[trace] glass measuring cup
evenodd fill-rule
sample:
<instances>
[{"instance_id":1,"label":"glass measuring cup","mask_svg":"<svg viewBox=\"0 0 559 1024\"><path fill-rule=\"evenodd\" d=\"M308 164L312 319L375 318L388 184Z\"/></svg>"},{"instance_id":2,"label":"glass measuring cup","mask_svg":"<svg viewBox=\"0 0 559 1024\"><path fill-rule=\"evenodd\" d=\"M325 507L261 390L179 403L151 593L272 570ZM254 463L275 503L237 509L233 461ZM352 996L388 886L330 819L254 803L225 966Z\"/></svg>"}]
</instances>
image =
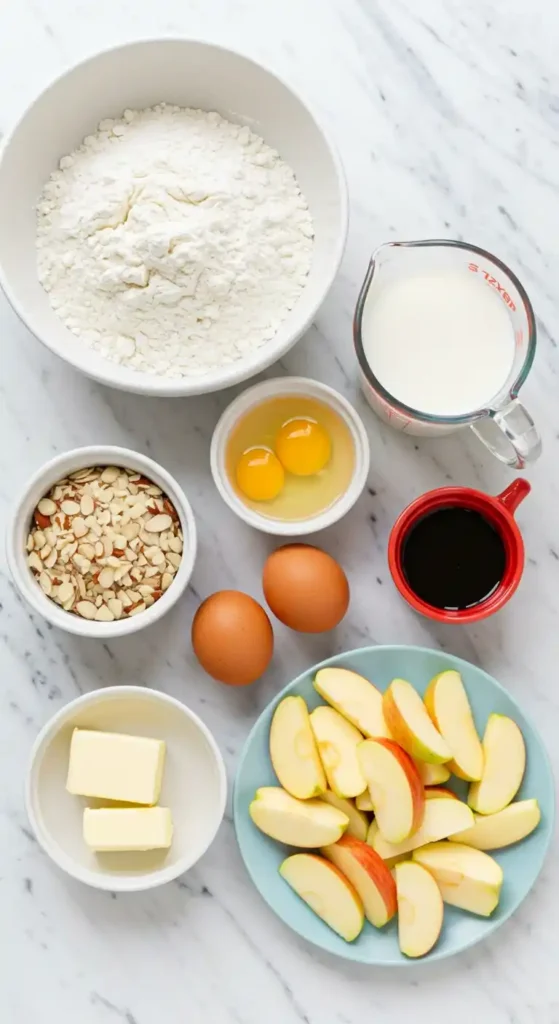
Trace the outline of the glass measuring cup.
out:
<instances>
[{"instance_id":1,"label":"glass measuring cup","mask_svg":"<svg viewBox=\"0 0 559 1024\"><path fill-rule=\"evenodd\" d=\"M518 393L531 368L536 348L536 332L534 312L526 291L516 276L502 261L479 247L454 240L435 239L384 243L374 251L358 298L354 320L354 340L364 394L375 412L392 427L413 435L442 436L468 425L495 456L512 467L523 468L527 462L536 459L541 454L541 441L533 420L518 399ZM505 305L513 327L515 346L513 365L499 392L486 406L465 414L440 416L425 413L406 405L385 389L375 376L365 356L362 335L362 324L365 305L374 301L377 289L404 276L442 272L446 273L451 269L474 275L486 286L493 289Z\"/></svg>"}]
</instances>

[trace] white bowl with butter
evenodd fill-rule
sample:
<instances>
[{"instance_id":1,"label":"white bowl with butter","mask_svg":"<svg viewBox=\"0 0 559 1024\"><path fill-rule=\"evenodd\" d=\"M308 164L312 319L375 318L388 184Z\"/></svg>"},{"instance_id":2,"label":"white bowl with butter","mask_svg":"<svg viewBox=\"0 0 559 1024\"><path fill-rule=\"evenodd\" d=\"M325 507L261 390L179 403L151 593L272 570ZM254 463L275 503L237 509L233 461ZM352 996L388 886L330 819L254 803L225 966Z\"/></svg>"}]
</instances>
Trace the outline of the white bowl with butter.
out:
<instances>
[{"instance_id":1,"label":"white bowl with butter","mask_svg":"<svg viewBox=\"0 0 559 1024\"><path fill-rule=\"evenodd\" d=\"M193 866L208 849L224 816L227 786L223 759L213 736L198 716L178 700L156 690L126 686L106 688L81 696L61 709L42 729L34 745L26 785L26 805L31 825L42 848L63 871L87 885L111 891L143 891L169 882ZM77 795L75 791L92 792L99 786L106 795L106 781L125 787L125 795L137 805L112 803L108 798ZM70 780L71 793L68 789L71 742L77 735L82 749L74 762ZM121 752L118 736L144 738L161 744L125 743ZM159 848L123 851L120 847L142 843L145 837ZM133 790L127 790L131 780L122 776L123 764L131 765L130 756L135 760L132 775ZM100 742L75 729L114 735L112 743L100 736ZM157 812L131 815L124 811ZM102 780L99 784L99 766L102 758ZM160 764L163 768L159 793ZM99 848L93 850L86 839Z\"/></svg>"}]
</instances>

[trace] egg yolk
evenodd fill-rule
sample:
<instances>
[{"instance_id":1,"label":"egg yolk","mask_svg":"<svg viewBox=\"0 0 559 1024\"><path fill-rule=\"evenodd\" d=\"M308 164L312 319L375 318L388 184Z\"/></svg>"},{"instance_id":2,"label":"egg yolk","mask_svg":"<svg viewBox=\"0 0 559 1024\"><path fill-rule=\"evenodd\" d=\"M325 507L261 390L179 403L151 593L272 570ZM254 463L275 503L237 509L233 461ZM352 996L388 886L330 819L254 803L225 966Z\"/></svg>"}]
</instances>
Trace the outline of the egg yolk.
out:
<instances>
[{"instance_id":1,"label":"egg yolk","mask_svg":"<svg viewBox=\"0 0 559 1024\"><path fill-rule=\"evenodd\" d=\"M283 488L285 476L283 467L274 452L266 448L260 447L254 447L246 450L242 455L237 465L236 476L238 487L246 497L254 501L268 501L277 497Z\"/></svg>"},{"instance_id":2,"label":"egg yolk","mask_svg":"<svg viewBox=\"0 0 559 1024\"><path fill-rule=\"evenodd\" d=\"M308 476L313 475L321 471L329 461L331 453L331 441L326 431L315 420L308 418L293 418L284 423L277 436L275 446L278 458L286 471L298 476Z\"/></svg>"}]
</instances>

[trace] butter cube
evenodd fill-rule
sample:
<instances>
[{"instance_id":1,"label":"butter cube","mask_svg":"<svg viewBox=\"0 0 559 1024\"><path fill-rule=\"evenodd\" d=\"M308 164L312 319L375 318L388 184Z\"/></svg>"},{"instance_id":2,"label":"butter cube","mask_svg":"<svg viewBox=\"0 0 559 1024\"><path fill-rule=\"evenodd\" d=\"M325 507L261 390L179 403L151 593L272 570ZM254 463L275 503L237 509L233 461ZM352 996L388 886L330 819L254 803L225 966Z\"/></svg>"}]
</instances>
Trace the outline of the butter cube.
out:
<instances>
[{"instance_id":1,"label":"butter cube","mask_svg":"<svg viewBox=\"0 0 559 1024\"><path fill-rule=\"evenodd\" d=\"M72 794L137 804L150 805L157 803L160 793L165 757L165 742L156 739L75 728L72 736L66 789Z\"/></svg>"},{"instance_id":2,"label":"butter cube","mask_svg":"<svg viewBox=\"0 0 559 1024\"><path fill-rule=\"evenodd\" d=\"M170 848L173 832L171 809L157 806L138 808L85 808L83 820L83 834L86 844L93 850L101 852L141 851Z\"/></svg>"}]
</instances>

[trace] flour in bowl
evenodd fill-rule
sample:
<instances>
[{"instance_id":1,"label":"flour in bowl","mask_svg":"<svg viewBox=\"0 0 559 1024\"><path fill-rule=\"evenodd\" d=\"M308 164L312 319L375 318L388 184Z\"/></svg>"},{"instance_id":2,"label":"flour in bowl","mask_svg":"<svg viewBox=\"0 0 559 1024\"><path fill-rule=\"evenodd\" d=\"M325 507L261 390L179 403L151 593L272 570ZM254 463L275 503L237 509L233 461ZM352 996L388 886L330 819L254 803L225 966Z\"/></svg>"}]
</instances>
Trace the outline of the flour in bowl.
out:
<instances>
[{"instance_id":1,"label":"flour in bowl","mask_svg":"<svg viewBox=\"0 0 559 1024\"><path fill-rule=\"evenodd\" d=\"M161 104L142 111L126 110L119 120L102 120L95 135L87 136L77 150L64 158L45 186L37 205L38 275L55 312L76 337L108 359L145 373L175 378L199 376L236 362L271 340L305 288L312 258L313 226L307 203L289 166L248 127L229 122L216 113Z\"/></svg>"}]
</instances>

